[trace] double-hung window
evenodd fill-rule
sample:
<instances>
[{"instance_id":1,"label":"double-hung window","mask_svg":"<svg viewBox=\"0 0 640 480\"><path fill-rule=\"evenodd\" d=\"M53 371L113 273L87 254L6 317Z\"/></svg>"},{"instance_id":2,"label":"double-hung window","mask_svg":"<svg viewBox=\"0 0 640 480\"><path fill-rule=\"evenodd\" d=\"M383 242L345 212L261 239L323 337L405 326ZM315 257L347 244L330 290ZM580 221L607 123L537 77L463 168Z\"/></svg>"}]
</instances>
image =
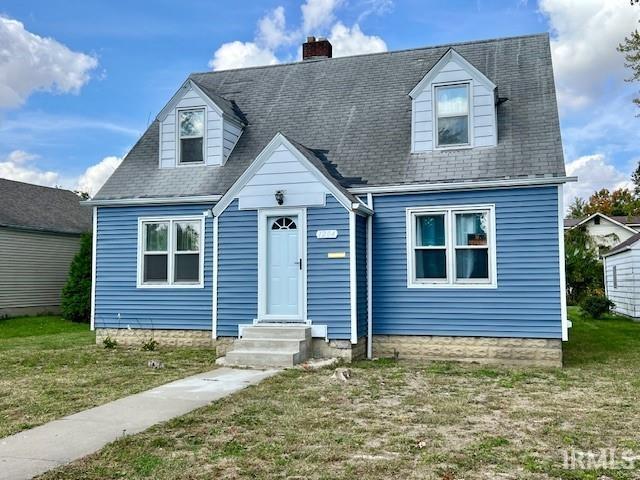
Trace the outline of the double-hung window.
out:
<instances>
[{"instance_id":1,"label":"double-hung window","mask_svg":"<svg viewBox=\"0 0 640 480\"><path fill-rule=\"evenodd\" d=\"M460 84L440 86L435 86L435 101L437 142L437 146L442 148L462 146L470 145L469 132L469 109L469 84Z\"/></svg>"},{"instance_id":2,"label":"double-hung window","mask_svg":"<svg viewBox=\"0 0 640 480\"><path fill-rule=\"evenodd\" d=\"M204 162L204 141L205 119L205 109L200 109L178 110L179 128L179 164L195 164Z\"/></svg>"},{"instance_id":3,"label":"double-hung window","mask_svg":"<svg viewBox=\"0 0 640 480\"><path fill-rule=\"evenodd\" d=\"M495 232L494 208L492 204L487 206L428 208L415 208L407 210L407 259L408 287L416 287L479 286L496 287Z\"/></svg>"},{"instance_id":4,"label":"double-hung window","mask_svg":"<svg viewBox=\"0 0 640 480\"><path fill-rule=\"evenodd\" d=\"M203 246L203 222L201 218L169 218L165 219L140 219L139 235L140 241L138 283L139 287L170 286L201 287L203 280L203 260L202 256Z\"/></svg>"}]
</instances>

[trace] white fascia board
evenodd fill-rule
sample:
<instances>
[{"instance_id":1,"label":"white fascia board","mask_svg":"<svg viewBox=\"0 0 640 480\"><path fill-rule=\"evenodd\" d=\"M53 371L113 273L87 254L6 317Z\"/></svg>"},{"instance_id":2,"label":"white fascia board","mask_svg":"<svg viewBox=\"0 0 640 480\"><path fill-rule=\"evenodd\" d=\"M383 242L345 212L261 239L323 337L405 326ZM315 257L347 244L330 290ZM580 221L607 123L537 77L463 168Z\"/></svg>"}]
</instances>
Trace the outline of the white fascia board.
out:
<instances>
[{"instance_id":1,"label":"white fascia board","mask_svg":"<svg viewBox=\"0 0 640 480\"><path fill-rule=\"evenodd\" d=\"M236 181L222 197L212 211L215 216L220 215L228 206L269 157L282 145L286 148L311 172L348 211L353 211L352 201L331 182L293 145L289 142L285 136L278 132L265 148L261 151L252 163Z\"/></svg>"},{"instance_id":2,"label":"white fascia board","mask_svg":"<svg viewBox=\"0 0 640 480\"><path fill-rule=\"evenodd\" d=\"M432 68L427 73L410 92L409 95L411 98L415 98L426 88L431 84L434 78L447 63L452 60L460 64L467 72L474 81L478 83L483 84L492 91L496 88L495 84L461 55L451 47Z\"/></svg>"},{"instance_id":3,"label":"white fascia board","mask_svg":"<svg viewBox=\"0 0 640 480\"><path fill-rule=\"evenodd\" d=\"M102 206L106 207L111 206L150 205L161 205L182 204L205 203L217 202L223 197L220 195L205 195L201 196L169 197L145 198L135 198L95 200L88 200L80 202L82 206Z\"/></svg>"},{"instance_id":4,"label":"white fascia board","mask_svg":"<svg viewBox=\"0 0 640 480\"><path fill-rule=\"evenodd\" d=\"M408 184L396 185L354 187L349 189L349 192L355 195L360 194L391 194L414 193L429 191L456 190L468 190L523 187L526 186L536 186L555 185L577 181L577 177L535 177L531 178L511 179L480 181L441 183Z\"/></svg>"},{"instance_id":5,"label":"white fascia board","mask_svg":"<svg viewBox=\"0 0 640 480\"><path fill-rule=\"evenodd\" d=\"M606 258L614 256L619 254L625 252L632 250L633 248L640 240L638 240L632 244L625 247L621 249L611 252L606 253L602 255L603 259Z\"/></svg>"},{"instance_id":6,"label":"white fascia board","mask_svg":"<svg viewBox=\"0 0 640 480\"><path fill-rule=\"evenodd\" d=\"M155 119L159 120L161 123L175 107L176 105L182 98L188 89L191 88L197 93L206 104L220 115L222 116L223 113L220 107L189 78L188 78L159 113Z\"/></svg>"}]
</instances>

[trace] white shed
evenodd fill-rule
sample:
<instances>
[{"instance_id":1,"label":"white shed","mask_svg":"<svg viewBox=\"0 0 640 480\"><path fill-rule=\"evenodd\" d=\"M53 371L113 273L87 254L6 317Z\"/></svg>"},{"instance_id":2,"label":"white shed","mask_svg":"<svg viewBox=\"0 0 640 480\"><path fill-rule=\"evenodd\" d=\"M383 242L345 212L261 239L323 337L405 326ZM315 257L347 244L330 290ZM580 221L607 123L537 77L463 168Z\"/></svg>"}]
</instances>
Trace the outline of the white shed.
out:
<instances>
[{"instance_id":1,"label":"white shed","mask_svg":"<svg viewBox=\"0 0 640 480\"><path fill-rule=\"evenodd\" d=\"M614 312L640 319L640 234L639 232L613 248L603 256L604 266L605 293L610 300L615 303Z\"/></svg>"}]
</instances>

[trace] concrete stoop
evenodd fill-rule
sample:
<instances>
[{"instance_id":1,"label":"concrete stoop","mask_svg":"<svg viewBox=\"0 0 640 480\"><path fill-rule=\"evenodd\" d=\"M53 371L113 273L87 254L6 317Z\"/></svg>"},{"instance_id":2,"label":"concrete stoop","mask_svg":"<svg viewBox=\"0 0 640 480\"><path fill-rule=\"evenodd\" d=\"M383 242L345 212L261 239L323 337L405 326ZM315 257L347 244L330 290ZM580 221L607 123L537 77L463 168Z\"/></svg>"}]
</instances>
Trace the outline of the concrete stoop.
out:
<instances>
[{"instance_id":1,"label":"concrete stoop","mask_svg":"<svg viewBox=\"0 0 640 480\"><path fill-rule=\"evenodd\" d=\"M304 325L270 324L250 326L243 329L243 337L235 342L233 349L226 354L225 365L230 366L245 366L264 367L268 366L279 367L290 367L305 361L311 356L311 328Z\"/></svg>"}]
</instances>

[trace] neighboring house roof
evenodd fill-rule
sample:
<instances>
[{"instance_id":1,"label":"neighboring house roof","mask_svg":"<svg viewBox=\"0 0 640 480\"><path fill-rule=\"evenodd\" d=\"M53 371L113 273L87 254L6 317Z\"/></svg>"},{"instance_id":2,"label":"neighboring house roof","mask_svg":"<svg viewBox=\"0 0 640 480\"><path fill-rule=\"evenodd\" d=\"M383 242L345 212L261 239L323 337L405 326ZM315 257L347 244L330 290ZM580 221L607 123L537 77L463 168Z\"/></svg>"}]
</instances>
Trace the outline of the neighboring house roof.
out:
<instances>
[{"instance_id":1,"label":"neighboring house roof","mask_svg":"<svg viewBox=\"0 0 640 480\"><path fill-rule=\"evenodd\" d=\"M569 218L564 219L564 225L565 229L570 229L579 225L586 223L594 217L598 216L631 231L636 231L631 226L640 226L640 217L636 216L610 216L600 213L594 213L594 214L577 219Z\"/></svg>"},{"instance_id":2,"label":"neighboring house roof","mask_svg":"<svg viewBox=\"0 0 640 480\"><path fill-rule=\"evenodd\" d=\"M193 74L189 77L208 95L218 95L239 109L248 123L224 166L191 166L184 168L160 169L158 165L159 151L159 127L157 121L152 124L96 196L96 200L209 195L223 194L240 176L278 131L315 152L321 151L325 163L330 165L344 187L395 185L418 183L457 182L539 177L563 177L565 172L548 35L542 34L330 59L310 60L288 64ZM498 96L509 99L497 106L498 146L411 153L412 104L409 93L444 55L452 48L498 86Z\"/></svg>"},{"instance_id":3,"label":"neighboring house roof","mask_svg":"<svg viewBox=\"0 0 640 480\"><path fill-rule=\"evenodd\" d=\"M67 190L36 185L15 181L0 178L0 226L42 231L66 233L81 233L90 231L92 227L92 214L91 209L80 205L81 198L73 192Z\"/></svg>"},{"instance_id":4,"label":"neighboring house roof","mask_svg":"<svg viewBox=\"0 0 640 480\"><path fill-rule=\"evenodd\" d=\"M620 253L629 249L637 242L640 240L640 233L637 233L626 240L622 242L608 251L603 257L608 257L615 254Z\"/></svg>"}]
</instances>

